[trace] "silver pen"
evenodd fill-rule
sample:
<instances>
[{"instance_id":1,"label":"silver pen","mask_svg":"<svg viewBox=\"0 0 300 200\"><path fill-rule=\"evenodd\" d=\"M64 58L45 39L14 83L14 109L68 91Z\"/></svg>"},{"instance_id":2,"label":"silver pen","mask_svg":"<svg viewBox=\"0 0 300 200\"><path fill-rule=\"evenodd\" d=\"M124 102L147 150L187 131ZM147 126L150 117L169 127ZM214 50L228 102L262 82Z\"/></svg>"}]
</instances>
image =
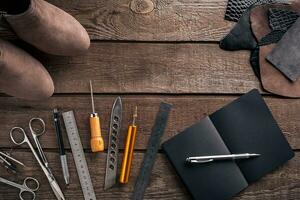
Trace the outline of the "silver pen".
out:
<instances>
[{"instance_id":1,"label":"silver pen","mask_svg":"<svg viewBox=\"0 0 300 200\"><path fill-rule=\"evenodd\" d=\"M186 158L186 162L191 163L206 163L221 160L232 160L243 159L247 159L260 156L260 154L252 153L244 153L242 154L236 154L222 155L218 155L204 156L190 157Z\"/></svg>"},{"instance_id":2,"label":"silver pen","mask_svg":"<svg viewBox=\"0 0 300 200\"><path fill-rule=\"evenodd\" d=\"M67 184L69 184L69 181L70 177L69 172L66 155L65 153L63 139L61 131L60 123L59 118L59 114L57 109L54 109L53 113L54 117L55 128L57 137L57 139L60 151L60 157L62 169L66 185Z\"/></svg>"}]
</instances>

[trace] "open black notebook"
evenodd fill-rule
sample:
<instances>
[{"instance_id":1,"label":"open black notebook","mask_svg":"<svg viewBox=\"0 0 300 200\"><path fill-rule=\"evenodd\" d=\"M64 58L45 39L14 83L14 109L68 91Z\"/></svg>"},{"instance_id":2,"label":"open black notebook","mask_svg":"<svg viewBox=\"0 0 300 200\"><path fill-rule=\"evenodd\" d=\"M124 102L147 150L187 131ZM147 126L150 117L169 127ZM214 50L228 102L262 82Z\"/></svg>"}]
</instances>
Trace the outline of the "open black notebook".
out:
<instances>
[{"instance_id":1,"label":"open black notebook","mask_svg":"<svg viewBox=\"0 0 300 200\"><path fill-rule=\"evenodd\" d=\"M290 159L294 156L293 152L261 96L257 90L253 90L207 117L196 124L177 135L163 144L163 148L172 164L176 170L194 199L209 200L218 200L229 199L247 187L251 183L257 180L267 173L270 172ZM185 161L187 157L194 156L221 155L238 153L257 153L262 155L259 157L233 161L219 161L202 164L187 164Z\"/></svg>"}]
</instances>

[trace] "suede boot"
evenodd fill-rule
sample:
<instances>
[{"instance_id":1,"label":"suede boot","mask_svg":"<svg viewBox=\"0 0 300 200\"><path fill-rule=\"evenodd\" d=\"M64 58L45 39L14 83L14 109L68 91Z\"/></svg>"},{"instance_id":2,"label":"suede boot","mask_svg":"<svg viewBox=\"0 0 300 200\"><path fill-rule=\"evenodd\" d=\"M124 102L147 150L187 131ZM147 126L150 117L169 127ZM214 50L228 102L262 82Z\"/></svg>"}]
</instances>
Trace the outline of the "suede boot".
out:
<instances>
[{"instance_id":1,"label":"suede boot","mask_svg":"<svg viewBox=\"0 0 300 200\"><path fill-rule=\"evenodd\" d=\"M42 64L27 53L21 49L6 41L0 39L0 90L5 93L16 97L25 99L30 100L41 100L50 97L54 91L54 87L53 82L49 74Z\"/></svg>"},{"instance_id":2,"label":"suede boot","mask_svg":"<svg viewBox=\"0 0 300 200\"><path fill-rule=\"evenodd\" d=\"M5 18L12 28L21 39L29 43L42 51L50 54L66 56L73 56L81 54L87 51L90 45L90 40L87 32L79 22L69 14L49 3L43 0L27 0L23 1L22 6L18 1L12 0L7 3L8 4L4 16ZM25 11L20 13L23 9Z\"/></svg>"}]
</instances>

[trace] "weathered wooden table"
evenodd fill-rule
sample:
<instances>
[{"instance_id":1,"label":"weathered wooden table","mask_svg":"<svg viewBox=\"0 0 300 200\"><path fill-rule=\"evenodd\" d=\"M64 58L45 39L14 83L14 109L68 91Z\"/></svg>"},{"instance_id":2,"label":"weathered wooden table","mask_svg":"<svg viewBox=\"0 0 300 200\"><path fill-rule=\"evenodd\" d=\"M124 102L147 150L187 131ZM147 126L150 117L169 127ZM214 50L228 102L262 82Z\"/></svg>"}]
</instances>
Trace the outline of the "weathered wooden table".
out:
<instances>
[{"instance_id":1,"label":"weathered wooden table","mask_svg":"<svg viewBox=\"0 0 300 200\"><path fill-rule=\"evenodd\" d=\"M87 29L92 40L90 51L83 57L60 57L46 55L20 43L25 48L44 63L54 79L56 90L55 95L47 101L33 102L16 99L3 94L0 98L0 149L8 152L13 145L9 138L9 130L14 126L27 126L28 120L33 117L41 117L45 119L48 131L41 140L52 169L64 192L67 199L84 199L81 190L66 134L64 134L71 177L71 184L66 187L62 175L52 117L52 109L58 107L65 111L73 109L75 112L95 190L98 199L130 199L157 110L161 101L165 101L174 105L163 141L169 138L253 88L260 88L260 85L249 65L249 52L227 52L219 49L218 42L230 29L234 24L223 20L227 0L154 0L154 10L150 0L141 0L145 6L137 7L131 6L131 0L50 0L48 1L74 15ZM137 105L139 109L139 116L137 122L139 126L132 173L129 184L125 186L118 186L107 191L103 190L104 182L106 153L92 154L88 143L90 137L88 120L91 108L88 83L90 79L94 80L95 98L96 108L102 118L102 130L106 142L108 138L108 126L112 103L117 96L121 96L124 104L123 122L120 148L122 153L124 139L133 109ZM281 168L266 176L238 195L235 199L246 200L262 199L271 200L300 199L300 101L295 99L286 99L273 96L260 90L264 95L266 101L296 154L295 158ZM144 199L190 199L189 195L163 153L160 151L153 170L150 183ZM10 175L1 167L0 175L20 183L26 176L36 177L41 183L41 187L37 194L37 199L55 199L46 179L29 149L25 146L13 149L13 155L25 162L28 167L18 176ZM17 199L19 191L1 184L0 189L0 199ZM15 36L3 21L0 32L0 38L16 40Z\"/></svg>"}]
</instances>

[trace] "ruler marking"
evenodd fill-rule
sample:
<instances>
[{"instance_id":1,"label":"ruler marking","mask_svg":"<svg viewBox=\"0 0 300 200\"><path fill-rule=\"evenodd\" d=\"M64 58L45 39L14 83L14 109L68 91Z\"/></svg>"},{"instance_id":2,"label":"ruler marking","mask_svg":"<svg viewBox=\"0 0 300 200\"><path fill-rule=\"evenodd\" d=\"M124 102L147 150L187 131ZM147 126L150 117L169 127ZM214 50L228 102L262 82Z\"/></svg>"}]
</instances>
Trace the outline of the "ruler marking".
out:
<instances>
[{"instance_id":1,"label":"ruler marking","mask_svg":"<svg viewBox=\"0 0 300 200\"><path fill-rule=\"evenodd\" d=\"M65 112L62 114L66 127L67 133L71 147L77 171L81 185L83 193L85 200L96 200L96 198L92 183L87 164L81 142L76 122L73 111L68 111L70 112Z\"/></svg>"}]
</instances>

